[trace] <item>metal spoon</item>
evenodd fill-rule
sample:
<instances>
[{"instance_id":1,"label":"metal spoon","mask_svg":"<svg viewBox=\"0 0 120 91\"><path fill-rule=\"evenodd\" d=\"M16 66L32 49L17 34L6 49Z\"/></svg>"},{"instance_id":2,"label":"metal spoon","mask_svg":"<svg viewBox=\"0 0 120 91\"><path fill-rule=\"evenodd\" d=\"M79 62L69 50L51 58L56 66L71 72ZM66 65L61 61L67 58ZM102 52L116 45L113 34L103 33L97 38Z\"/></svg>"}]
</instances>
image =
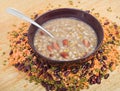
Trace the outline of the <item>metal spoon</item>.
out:
<instances>
[{"instance_id":1,"label":"metal spoon","mask_svg":"<svg viewBox=\"0 0 120 91\"><path fill-rule=\"evenodd\" d=\"M45 32L51 37L54 38L54 36L49 32L37 23L31 19L20 12L15 9L11 8L7 8L7 12L18 17L23 19L31 23L39 28Z\"/></svg>"}]
</instances>

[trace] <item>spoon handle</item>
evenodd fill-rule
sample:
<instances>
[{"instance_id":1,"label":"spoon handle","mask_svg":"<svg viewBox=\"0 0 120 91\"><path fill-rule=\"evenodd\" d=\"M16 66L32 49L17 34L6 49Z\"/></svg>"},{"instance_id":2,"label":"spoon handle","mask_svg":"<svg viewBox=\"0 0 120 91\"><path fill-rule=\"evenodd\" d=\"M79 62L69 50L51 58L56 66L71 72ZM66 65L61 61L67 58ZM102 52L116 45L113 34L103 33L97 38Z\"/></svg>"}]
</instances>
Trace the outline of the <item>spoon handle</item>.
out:
<instances>
[{"instance_id":1,"label":"spoon handle","mask_svg":"<svg viewBox=\"0 0 120 91\"><path fill-rule=\"evenodd\" d=\"M7 8L7 12L22 19L27 21L31 23L39 28L45 32L50 36L53 38L54 38L54 36L42 27L37 23L25 15L15 9L11 8Z\"/></svg>"}]
</instances>

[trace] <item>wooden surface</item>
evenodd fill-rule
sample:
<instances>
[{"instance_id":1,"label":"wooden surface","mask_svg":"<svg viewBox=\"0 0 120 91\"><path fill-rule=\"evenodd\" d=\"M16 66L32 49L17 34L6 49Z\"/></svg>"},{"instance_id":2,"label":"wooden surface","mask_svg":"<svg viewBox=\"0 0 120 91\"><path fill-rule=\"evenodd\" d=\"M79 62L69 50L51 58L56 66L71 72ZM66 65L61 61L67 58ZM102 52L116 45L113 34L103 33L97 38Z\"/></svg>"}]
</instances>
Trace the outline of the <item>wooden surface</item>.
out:
<instances>
[{"instance_id":1,"label":"wooden surface","mask_svg":"<svg viewBox=\"0 0 120 91\"><path fill-rule=\"evenodd\" d=\"M61 7L79 8L84 10L95 9L93 12L98 12L102 15L100 16L104 16L120 25L120 20L115 17L118 16L120 17L120 0L72 0L70 1L73 1L73 5L71 5L69 4L69 0L0 0L0 91L45 91L45 89L40 85L34 85L34 83L29 83L29 81L25 80L25 74L21 72L18 72L14 67L8 66L4 66L4 60L7 60L8 55L9 51L9 42L7 38L7 32L11 31L13 29L12 26L14 24L18 25L23 21L6 13L6 8L9 7L13 7L23 12L27 15L29 16L35 12L39 11L40 10L45 12L47 9L48 5L50 9L57 8L61 5ZM90 86L90 89L82 91L120 91L120 67L118 67L115 71L111 73L110 77L106 80L102 80L102 83L103 84ZM110 6L112 10L112 12L108 12L107 10ZM7 53L4 55L1 54L5 51ZM80 1L80 3L78 2Z\"/></svg>"}]
</instances>

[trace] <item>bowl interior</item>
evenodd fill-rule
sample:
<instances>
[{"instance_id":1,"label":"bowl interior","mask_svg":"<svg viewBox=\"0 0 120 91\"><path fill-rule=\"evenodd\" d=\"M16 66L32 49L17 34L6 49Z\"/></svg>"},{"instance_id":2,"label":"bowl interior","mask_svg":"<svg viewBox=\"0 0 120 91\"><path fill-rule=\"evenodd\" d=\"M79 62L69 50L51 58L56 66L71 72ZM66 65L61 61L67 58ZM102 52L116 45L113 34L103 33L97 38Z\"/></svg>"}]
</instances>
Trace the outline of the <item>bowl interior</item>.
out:
<instances>
[{"instance_id":1,"label":"bowl interior","mask_svg":"<svg viewBox=\"0 0 120 91\"><path fill-rule=\"evenodd\" d=\"M98 42L96 47L94 51L94 52L87 56L77 60L69 60L72 61L84 61L88 59L89 58L91 58L89 57L95 54L95 53L98 49L102 43L104 36L103 30L100 24L96 18L95 18L91 15L85 12L80 10L74 9L62 8L64 9L58 9L50 11L46 13L45 13L39 17L35 20L37 23L41 25L47 21L51 20L52 19L66 17L73 17L79 19L77 20L81 20L91 26L94 30L97 36L97 40ZM38 28L33 25L30 25L30 27L28 31L28 41L30 45L34 52L36 52L38 55L43 57L41 54L37 53L36 49L35 51L34 42L34 37L36 32ZM56 61L58 60L54 60L44 57L45 58L52 61ZM62 63L62 60L61 61Z\"/></svg>"}]
</instances>

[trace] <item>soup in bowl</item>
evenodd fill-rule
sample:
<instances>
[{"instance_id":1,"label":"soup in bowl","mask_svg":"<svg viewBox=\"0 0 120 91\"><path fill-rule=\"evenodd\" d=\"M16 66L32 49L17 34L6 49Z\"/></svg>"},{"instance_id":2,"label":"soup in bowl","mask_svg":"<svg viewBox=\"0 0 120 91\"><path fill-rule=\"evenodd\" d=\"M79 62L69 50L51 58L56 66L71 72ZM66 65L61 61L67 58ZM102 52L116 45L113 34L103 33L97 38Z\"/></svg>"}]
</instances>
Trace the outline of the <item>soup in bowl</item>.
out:
<instances>
[{"instance_id":1,"label":"soup in bowl","mask_svg":"<svg viewBox=\"0 0 120 91\"><path fill-rule=\"evenodd\" d=\"M103 30L100 24L97 20L97 19L93 17L93 16L83 11L75 9L69 9L65 8L63 9L58 9L50 11L42 15L35 20L35 21L51 33L54 37L55 38L52 38L44 32L33 25L30 26L28 33L28 41L31 47L38 56L46 59L46 61L51 62L84 62L92 58L102 43L103 39Z\"/></svg>"}]
</instances>

